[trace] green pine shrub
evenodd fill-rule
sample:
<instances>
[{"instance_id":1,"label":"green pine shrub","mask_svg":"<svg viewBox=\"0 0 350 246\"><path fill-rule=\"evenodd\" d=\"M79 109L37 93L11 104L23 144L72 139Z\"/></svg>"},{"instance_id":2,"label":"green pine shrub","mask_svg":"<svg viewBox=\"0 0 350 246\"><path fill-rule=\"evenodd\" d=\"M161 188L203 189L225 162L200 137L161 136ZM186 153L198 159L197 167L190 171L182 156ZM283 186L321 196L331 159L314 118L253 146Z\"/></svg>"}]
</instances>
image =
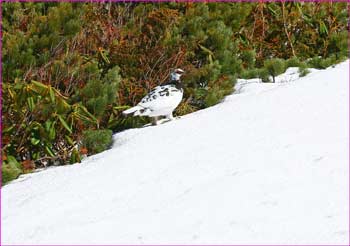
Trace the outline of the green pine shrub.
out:
<instances>
[{"instance_id":1,"label":"green pine shrub","mask_svg":"<svg viewBox=\"0 0 350 246\"><path fill-rule=\"evenodd\" d=\"M242 51L242 53L240 57L242 61L243 65L246 69L253 69L255 66L256 58L256 54L255 50L244 50L246 51Z\"/></svg>"},{"instance_id":2,"label":"green pine shrub","mask_svg":"<svg viewBox=\"0 0 350 246\"><path fill-rule=\"evenodd\" d=\"M280 74L284 73L286 69L286 65L284 60L277 58L272 58L274 59L269 59L264 62L264 67L270 76L272 76L273 81L271 82L275 83L275 77L279 75Z\"/></svg>"},{"instance_id":3,"label":"green pine shrub","mask_svg":"<svg viewBox=\"0 0 350 246\"><path fill-rule=\"evenodd\" d=\"M249 69L243 70L241 74L240 73L240 78L244 79L248 79L259 78L260 76L260 69L256 68L252 68L254 69Z\"/></svg>"},{"instance_id":4,"label":"green pine shrub","mask_svg":"<svg viewBox=\"0 0 350 246\"><path fill-rule=\"evenodd\" d=\"M335 60L337 61L341 61L345 59L349 56L348 49L348 41L347 43L348 37L348 31L342 30L344 31L337 32L330 35L330 40L328 49L328 53L335 56Z\"/></svg>"},{"instance_id":5,"label":"green pine shrub","mask_svg":"<svg viewBox=\"0 0 350 246\"><path fill-rule=\"evenodd\" d=\"M270 82L269 74L266 68L253 68L255 69L244 70L240 75L241 78L244 79L249 79L258 78L262 80L264 82Z\"/></svg>"},{"instance_id":6,"label":"green pine shrub","mask_svg":"<svg viewBox=\"0 0 350 246\"><path fill-rule=\"evenodd\" d=\"M298 73L299 73L299 77L303 77L310 73L309 67L308 66L306 62L301 62L299 66Z\"/></svg>"},{"instance_id":7,"label":"green pine shrub","mask_svg":"<svg viewBox=\"0 0 350 246\"><path fill-rule=\"evenodd\" d=\"M270 80L270 76L268 75L270 75L267 69L263 67L263 68L258 69L258 76L262 81L263 82L271 82Z\"/></svg>"},{"instance_id":8,"label":"green pine shrub","mask_svg":"<svg viewBox=\"0 0 350 246\"><path fill-rule=\"evenodd\" d=\"M90 112L97 118L100 126L106 111L108 110L116 100L118 87L121 81L121 77L119 73L120 70L118 66L112 67L103 78L100 73L97 72L99 70L96 63L92 65L93 71L94 69L98 75L94 78L90 79L87 83L82 89L77 91L79 98Z\"/></svg>"},{"instance_id":9,"label":"green pine shrub","mask_svg":"<svg viewBox=\"0 0 350 246\"><path fill-rule=\"evenodd\" d=\"M191 113L196 111L197 109L197 108L191 105L189 101L191 100L186 100L188 101L184 101L176 108L175 113L175 115L183 115Z\"/></svg>"},{"instance_id":10,"label":"green pine shrub","mask_svg":"<svg viewBox=\"0 0 350 246\"><path fill-rule=\"evenodd\" d=\"M312 58L307 61L307 65L312 68L321 69L327 69L325 68L332 66L342 60L340 59L339 61L335 55L333 55L327 58L323 58L318 56Z\"/></svg>"},{"instance_id":11,"label":"green pine shrub","mask_svg":"<svg viewBox=\"0 0 350 246\"><path fill-rule=\"evenodd\" d=\"M300 58L298 58L294 56L295 57L290 58L286 60L286 65L287 69L289 67L300 67L302 63L299 59Z\"/></svg>"},{"instance_id":12,"label":"green pine shrub","mask_svg":"<svg viewBox=\"0 0 350 246\"><path fill-rule=\"evenodd\" d=\"M298 70L299 74L299 77L303 77L310 73L310 70L305 66L301 66L301 68L300 66Z\"/></svg>"},{"instance_id":13,"label":"green pine shrub","mask_svg":"<svg viewBox=\"0 0 350 246\"><path fill-rule=\"evenodd\" d=\"M204 99L205 107L209 107L214 105L220 102L226 96L230 94L234 91L233 87L234 83L231 79L227 78L220 78L207 94Z\"/></svg>"},{"instance_id":14,"label":"green pine shrub","mask_svg":"<svg viewBox=\"0 0 350 246\"><path fill-rule=\"evenodd\" d=\"M108 129L104 129L106 130L88 130L83 132L82 141L82 147L86 148L88 150L88 154L90 155L99 153L109 148L112 142L112 131Z\"/></svg>"},{"instance_id":15,"label":"green pine shrub","mask_svg":"<svg viewBox=\"0 0 350 246\"><path fill-rule=\"evenodd\" d=\"M81 28L81 24L80 17L83 12L82 6L76 7L70 3L28 3L15 4L11 3L6 3L3 10L4 18L3 28L8 35L4 35L4 44L7 48L3 50L3 60L5 61L3 67L3 77L7 80L13 80L17 77L24 77L26 71L36 66L41 66L47 64L52 58L53 54L67 45L65 41L77 34ZM31 78L38 80L38 78Z\"/></svg>"},{"instance_id":16,"label":"green pine shrub","mask_svg":"<svg viewBox=\"0 0 350 246\"><path fill-rule=\"evenodd\" d=\"M197 3L187 10L180 23L179 31L182 35L182 39L188 51L187 59L190 64L188 74L184 79L186 84L185 95L191 97L190 104L196 108L205 108L221 101L223 97L233 90L237 75L242 71L242 61L239 57L238 52L239 48L237 42L231 38L235 35L233 32L239 30L239 21L249 13L249 9L247 4L240 5L232 4L209 4ZM219 78L225 76L228 82L224 83ZM231 18L236 14L241 13L235 18Z\"/></svg>"}]
</instances>

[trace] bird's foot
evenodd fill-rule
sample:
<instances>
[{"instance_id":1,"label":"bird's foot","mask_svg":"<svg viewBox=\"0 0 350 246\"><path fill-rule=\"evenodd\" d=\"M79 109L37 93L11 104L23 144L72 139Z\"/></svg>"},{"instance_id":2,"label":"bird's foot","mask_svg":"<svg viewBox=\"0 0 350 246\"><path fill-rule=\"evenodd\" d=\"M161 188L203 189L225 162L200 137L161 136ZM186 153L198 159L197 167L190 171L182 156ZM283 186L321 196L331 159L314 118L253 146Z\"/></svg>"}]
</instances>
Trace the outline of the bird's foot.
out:
<instances>
[{"instance_id":1,"label":"bird's foot","mask_svg":"<svg viewBox=\"0 0 350 246\"><path fill-rule=\"evenodd\" d=\"M153 117L152 120L152 125L155 126L159 124L158 119L158 117Z\"/></svg>"}]
</instances>

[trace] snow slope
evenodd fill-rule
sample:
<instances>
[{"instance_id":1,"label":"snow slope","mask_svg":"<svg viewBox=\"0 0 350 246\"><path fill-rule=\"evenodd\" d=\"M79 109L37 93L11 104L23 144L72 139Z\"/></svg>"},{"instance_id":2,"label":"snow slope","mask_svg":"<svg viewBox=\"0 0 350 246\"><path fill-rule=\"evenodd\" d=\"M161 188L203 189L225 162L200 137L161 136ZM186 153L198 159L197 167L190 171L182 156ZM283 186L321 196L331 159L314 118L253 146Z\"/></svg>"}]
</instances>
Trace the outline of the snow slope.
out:
<instances>
[{"instance_id":1,"label":"snow slope","mask_svg":"<svg viewBox=\"0 0 350 246\"><path fill-rule=\"evenodd\" d=\"M332 68L314 72L298 80L293 69L278 78L281 83L275 84L258 83L254 80L240 81L237 86L237 93L227 97L222 104L182 117L178 120L158 126L129 130L115 135L113 148L98 155L88 158L80 164L53 168L40 172L26 175L2 188L2 244L216 244L349 244L349 87L348 82L349 60Z\"/></svg>"}]
</instances>

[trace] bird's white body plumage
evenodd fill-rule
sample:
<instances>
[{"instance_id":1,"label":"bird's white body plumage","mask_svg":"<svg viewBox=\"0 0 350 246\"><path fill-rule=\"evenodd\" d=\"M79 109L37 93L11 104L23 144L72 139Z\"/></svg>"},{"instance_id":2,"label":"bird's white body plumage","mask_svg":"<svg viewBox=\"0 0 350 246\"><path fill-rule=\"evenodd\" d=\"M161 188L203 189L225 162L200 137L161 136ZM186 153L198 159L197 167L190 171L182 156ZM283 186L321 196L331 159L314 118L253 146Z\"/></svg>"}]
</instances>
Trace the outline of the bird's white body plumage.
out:
<instances>
[{"instance_id":1,"label":"bird's white body plumage","mask_svg":"<svg viewBox=\"0 0 350 246\"><path fill-rule=\"evenodd\" d=\"M178 68L175 72L171 74L171 82L164 85L157 86L152 90L135 106L127 110L123 111L123 114L133 114L133 116L142 116L155 117L156 120L158 116L164 116L171 120L173 118L172 113L175 109L180 103L183 97L183 90L180 84L180 80L181 74L184 71Z\"/></svg>"},{"instance_id":2,"label":"bird's white body plumage","mask_svg":"<svg viewBox=\"0 0 350 246\"><path fill-rule=\"evenodd\" d=\"M127 114L134 113L134 116L147 116L151 117L162 116L166 116L171 115L174 110L180 103L182 99L183 95L183 89L178 89L173 85L165 85L163 86L157 86L148 94L135 106L125 111L122 113Z\"/></svg>"}]
</instances>

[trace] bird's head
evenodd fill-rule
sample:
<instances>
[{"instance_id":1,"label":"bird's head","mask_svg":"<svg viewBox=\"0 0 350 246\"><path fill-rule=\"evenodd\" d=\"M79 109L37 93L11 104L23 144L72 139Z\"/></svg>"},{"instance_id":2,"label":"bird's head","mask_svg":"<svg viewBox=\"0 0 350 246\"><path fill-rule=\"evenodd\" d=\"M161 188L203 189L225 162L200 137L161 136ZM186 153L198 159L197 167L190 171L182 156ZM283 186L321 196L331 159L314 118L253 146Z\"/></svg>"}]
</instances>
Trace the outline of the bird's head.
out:
<instances>
[{"instance_id":1,"label":"bird's head","mask_svg":"<svg viewBox=\"0 0 350 246\"><path fill-rule=\"evenodd\" d=\"M178 68L174 70L171 74L171 80L174 80L179 81L184 72L184 70Z\"/></svg>"}]
</instances>

